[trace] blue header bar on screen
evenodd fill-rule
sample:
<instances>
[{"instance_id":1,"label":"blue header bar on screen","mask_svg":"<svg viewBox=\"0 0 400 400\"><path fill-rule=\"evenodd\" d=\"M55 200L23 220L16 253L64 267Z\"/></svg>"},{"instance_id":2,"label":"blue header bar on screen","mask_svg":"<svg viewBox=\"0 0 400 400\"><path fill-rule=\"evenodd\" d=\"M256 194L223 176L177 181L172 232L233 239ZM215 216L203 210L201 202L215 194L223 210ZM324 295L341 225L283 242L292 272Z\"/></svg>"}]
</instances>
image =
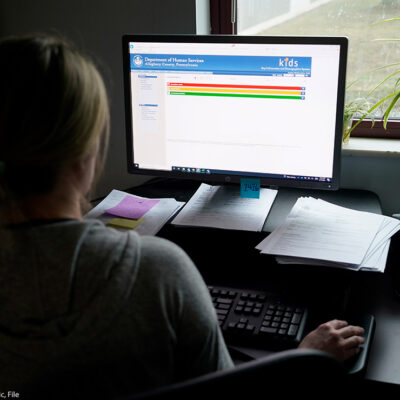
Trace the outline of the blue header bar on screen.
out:
<instances>
[{"instance_id":1,"label":"blue header bar on screen","mask_svg":"<svg viewBox=\"0 0 400 400\"><path fill-rule=\"evenodd\" d=\"M312 57L268 56L241 56L219 55L155 54L130 54L131 70L146 71L173 71L206 72L217 74L261 75L293 75L310 77Z\"/></svg>"}]
</instances>

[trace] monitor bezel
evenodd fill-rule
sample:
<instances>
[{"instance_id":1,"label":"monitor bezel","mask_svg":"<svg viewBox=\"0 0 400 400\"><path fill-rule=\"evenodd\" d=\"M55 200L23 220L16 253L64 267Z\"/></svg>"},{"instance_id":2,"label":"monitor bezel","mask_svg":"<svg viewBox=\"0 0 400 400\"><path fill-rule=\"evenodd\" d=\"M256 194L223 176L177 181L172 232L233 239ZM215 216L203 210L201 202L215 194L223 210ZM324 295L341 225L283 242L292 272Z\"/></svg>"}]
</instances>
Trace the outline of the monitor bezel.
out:
<instances>
[{"instance_id":1,"label":"monitor bezel","mask_svg":"<svg viewBox=\"0 0 400 400\"><path fill-rule=\"evenodd\" d=\"M126 142L127 160L127 169L130 174L169 178L198 180L203 182L220 184L225 183L240 183L242 178L259 178L261 187L288 187L310 189L335 190L339 189L341 168L341 151L345 98L345 90L348 44L348 38L343 36L251 36L229 35L202 35L188 34L176 35L126 34L122 37L124 91L125 105ZM261 176L254 176L254 174L244 174L212 173L208 174L138 168L134 167L133 135L132 118L130 61L129 42L212 43L285 44L334 45L340 45L338 83L337 88L336 120L334 146L332 178L331 182L302 180Z\"/></svg>"}]
</instances>

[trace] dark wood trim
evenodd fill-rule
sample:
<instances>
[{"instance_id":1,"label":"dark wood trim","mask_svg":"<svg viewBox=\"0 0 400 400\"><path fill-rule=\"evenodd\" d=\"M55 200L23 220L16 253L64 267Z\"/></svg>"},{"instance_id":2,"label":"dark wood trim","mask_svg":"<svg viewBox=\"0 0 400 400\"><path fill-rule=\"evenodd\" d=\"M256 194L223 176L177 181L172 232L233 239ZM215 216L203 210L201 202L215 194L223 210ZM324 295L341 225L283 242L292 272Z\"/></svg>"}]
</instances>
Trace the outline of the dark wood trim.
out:
<instances>
[{"instance_id":1,"label":"dark wood trim","mask_svg":"<svg viewBox=\"0 0 400 400\"><path fill-rule=\"evenodd\" d=\"M232 34L235 29L231 22L231 0L210 0L210 8L211 30L211 34Z\"/></svg>"},{"instance_id":2,"label":"dark wood trim","mask_svg":"<svg viewBox=\"0 0 400 400\"><path fill-rule=\"evenodd\" d=\"M383 126L383 122L379 120L374 122L376 123L372 126L372 120L364 120L357 126L351 134L351 137L379 138L392 139L400 139L400 120L389 120L387 126L386 131ZM357 123L355 121L353 124Z\"/></svg>"}]
</instances>

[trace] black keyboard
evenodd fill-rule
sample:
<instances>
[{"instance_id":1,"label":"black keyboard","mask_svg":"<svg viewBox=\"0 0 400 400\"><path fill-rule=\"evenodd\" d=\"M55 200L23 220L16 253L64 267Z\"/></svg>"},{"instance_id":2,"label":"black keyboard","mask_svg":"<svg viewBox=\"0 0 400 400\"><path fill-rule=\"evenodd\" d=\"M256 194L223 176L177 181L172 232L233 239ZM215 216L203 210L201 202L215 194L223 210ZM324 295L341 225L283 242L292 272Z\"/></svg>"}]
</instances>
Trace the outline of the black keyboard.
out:
<instances>
[{"instance_id":1,"label":"black keyboard","mask_svg":"<svg viewBox=\"0 0 400 400\"><path fill-rule=\"evenodd\" d=\"M217 286L208 286L209 291L217 314L220 327L227 343L231 344L246 345L271 349L287 349L297 347L304 335L308 311L306 307L270 293L256 290L246 290Z\"/></svg>"}]
</instances>

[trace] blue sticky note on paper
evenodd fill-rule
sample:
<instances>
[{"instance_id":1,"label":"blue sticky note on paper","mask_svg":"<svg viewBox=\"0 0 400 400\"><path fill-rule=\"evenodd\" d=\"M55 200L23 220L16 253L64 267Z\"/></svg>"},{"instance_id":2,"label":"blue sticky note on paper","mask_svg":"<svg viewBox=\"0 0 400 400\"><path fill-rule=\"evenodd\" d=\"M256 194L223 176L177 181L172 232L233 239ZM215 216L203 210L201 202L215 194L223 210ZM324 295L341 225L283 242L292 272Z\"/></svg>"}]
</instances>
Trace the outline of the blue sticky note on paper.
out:
<instances>
[{"instance_id":1,"label":"blue sticky note on paper","mask_svg":"<svg viewBox=\"0 0 400 400\"><path fill-rule=\"evenodd\" d=\"M247 198L259 198L260 196L260 181L259 179L247 178L242 178L241 180L240 197Z\"/></svg>"}]
</instances>

